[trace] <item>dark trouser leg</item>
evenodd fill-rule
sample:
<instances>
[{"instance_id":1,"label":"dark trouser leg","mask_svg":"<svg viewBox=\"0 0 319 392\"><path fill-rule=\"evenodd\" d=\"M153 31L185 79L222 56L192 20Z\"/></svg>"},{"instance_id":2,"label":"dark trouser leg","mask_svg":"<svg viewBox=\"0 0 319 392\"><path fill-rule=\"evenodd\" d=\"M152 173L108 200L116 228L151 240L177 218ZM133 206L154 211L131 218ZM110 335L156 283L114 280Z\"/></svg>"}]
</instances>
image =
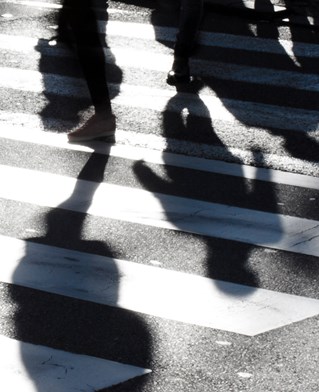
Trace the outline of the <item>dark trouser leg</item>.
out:
<instances>
[{"instance_id":1,"label":"dark trouser leg","mask_svg":"<svg viewBox=\"0 0 319 392\"><path fill-rule=\"evenodd\" d=\"M191 54L194 47L202 15L203 7L203 0L180 0L181 4L180 14L179 29L177 36L174 53L175 57L181 57L188 58Z\"/></svg>"},{"instance_id":2,"label":"dark trouser leg","mask_svg":"<svg viewBox=\"0 0 319 392\"><path fill-rule=\"evenodd\" d=\"M77 51L82 68L96 113L103 115L111 113L111 102L106 77L104 50L105 45L101 42L101 38L98 32L97 18L93 9L93 0L69 0L68 3L71 4L70 11L70 24L74 35Z\"/></svg>"},{"instance_id":3,"label":"dark trouser leg","mask_svg":"<svg viewBox=\"0 0 319 392\"><path fill-rule=\"evenodd\" d=\"M71 5L69 15L69 23L72 30L79 58L95 110L95 114L82 126L68 134L68 138L69 142L82 142L101 138L114 141L114 137L116 128L116 121L115 117L112 113L110 97L106 77L104 50L105 44L101 40L100 34L98 32L98 24L93 5L94 0L67 0Z\"/></svg>"},{"instance_id":4,"label":"dark trouser leg","mask_svg":"<svg viewBox=\"0 0 319 392\"><path fill-rule=\"evenodd\" d=\"M174 60L171 71L167 74L167 83L171 85L177 85L181 83L186 83L190 82L189 59L193 50L197 36L202 15L203 7L203 0L180 0L180 16L179 27L174 52Z\"/></svg>"}]
</instances>

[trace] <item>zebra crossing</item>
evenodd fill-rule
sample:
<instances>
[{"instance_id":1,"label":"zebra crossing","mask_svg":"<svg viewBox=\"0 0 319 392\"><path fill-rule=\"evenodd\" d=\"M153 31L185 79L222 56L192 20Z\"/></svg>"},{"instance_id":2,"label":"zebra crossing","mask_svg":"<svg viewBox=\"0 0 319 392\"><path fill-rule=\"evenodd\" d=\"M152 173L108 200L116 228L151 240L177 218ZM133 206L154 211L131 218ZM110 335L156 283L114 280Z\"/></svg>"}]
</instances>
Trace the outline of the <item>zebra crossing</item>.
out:
<instances>
[{"instance_id":1,"label":"zebra crossing","mask_svg":"<svg viewBox=\"0 0 319 392\"><path fill-rule=\"evenodd\" d=\"M143 382L147 391L202 390L266 390L267 380L261 386L255 362L238 365L247 350L246 343L259 341L259 351L264 353L262 338L274 333L284 346L274 350L289 350L289 340L281 332L307 322L315 328L318 323L319 301L317 282L319 245L318 166L315 156L318 142L318 76L315 70L319 57L318 46L313 39L296 42L278 26L279 38L259 37L248 31L236 34L216 23L215 30L204 27L200 35L200 50L192 61L192 68L203 80L181 92L165 84L165 75L171 63L171 48L176 32L175 27L155 23L154 10L119 7L116 1L110 4L105 54L114 110L118 118L117 143L112 145L97 141L79 145L68 144L65 133L87 118L91 110L87 88L71 51L54 40L53 16L62 8L58 1L10 1L2 3L22 13L29 10L34 18L42 17L42 25L30 32L28 17L17 30L20 17L0 26L0 87L1 91L0 132L1 153L0 158L0 247L3 253L0 268L1 345L0 366L2 390L16 391L19 387L28 392L55 392L112 390L112 386L137 379L141 386L123 383L123 390L141 390ZM236 364L226 371L220 368L223 362L232 362L217 347L230 350ZM300 390L315 391L292 376L279 382L295 383ZM256 384L245 384L255 371ZM100 20L99 27L104 32L105 22ZM308 364L315 378L316 367ZM227 372L227 381L221 376ZM273 355L284 356L281 351Z\"/></svg>"}]
</instances>

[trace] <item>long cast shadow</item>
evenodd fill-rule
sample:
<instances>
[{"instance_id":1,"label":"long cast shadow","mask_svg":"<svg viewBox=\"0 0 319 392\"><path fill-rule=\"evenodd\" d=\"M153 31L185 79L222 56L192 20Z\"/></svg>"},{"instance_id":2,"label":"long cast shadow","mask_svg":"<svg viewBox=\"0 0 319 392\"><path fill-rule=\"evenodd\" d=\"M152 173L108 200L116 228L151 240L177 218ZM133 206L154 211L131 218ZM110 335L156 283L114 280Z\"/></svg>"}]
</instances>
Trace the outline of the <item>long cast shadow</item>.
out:
<instances>
[{"instance_id":1,"label":"long cast shadow","mask_svg":"<svg viewBox=\"0 0 319 392\"><path fill-rule=\"evenodd\" d=\"M171 165L164 165L168 179L164 179L156 175L145 163L140 161L135 164L134 169L136 175L146 188L155 193L163 205L163 209L167 212L167 220L172 219L170 208L166 205L165 198L161 198L161 191L173 195L182 196L186 194L193 199L209 201L221 204L232 204L239 207L250 208L262 207L260 200L261 196L265 198L268 206L276 206L276 198L272 186L266 183L246 181L240 165L238 165L237 176L224 176L216 174L206 174L196 170L188 170L187 179L185 179L185 173ZM177 93L167 104L166 109L163 113L163 131L168 143L168 150L173 149L174 139L194 139L195 134L199 141L203 143L209 139L226 151L228 149L214 131L208 108L201 99L199 93L202 83L194 81L193 85L177 88ZM215 283L223 292L229 288L221 281L235 282L247 286L235 294L245 296L251 294L259 284L258 272L249 265L249 256L254 247L248 244L240 244L235 241L218 240L205 235L203 240L206 244L206 276L215 279ZM280 220L273 214L273 224L278 227L278 232L268 238L269 242L275 242L280 240ZM171 220L178 227L178 220ZM211 221L212 229L214 229L215 221ZM204 255L198 255L199 260ZM195 264L200 261L194 259ZM229 295L234 295L230 290Z\"/></svg>"},{"instance_id":2,"label":"long cast shadow","mask_svg":"<svg viewBox=\"0 0 319 392\"><path fill-rule=\"evenodd\" d=\"M107 359L136 366L150 368L152 340L147 325L136 313L93 302L82 297L78 299L62 295L52 295L49 290L28 289L14 285L10 289L10 296L16 307L13 316L14 336L19 340L63 350ZM53 118L57 121L65 119L74 123L80 121L81 117L87 118L91 113L92 104L95 109L106 106L109 95L106 76L105 51L105 32L97 32L101 27L101 20L107 23L108 17L104 1L96 0L65 0L58 16L58 36L52 38L52 44L77 54L77 60L70 56L52 58L42 51L44 45L38 45L41 55L39 67L43 77L44 89L43 93L47 100L47 106L40 112L45 129L49 128ZM88 265L90 262L90 253L109 257L108 274L104 278L113 282L113 286L111 302L116 304L120 281L120 277L116 264L112 260L115 256L106 231L104 241L86 240L84 233L88 210L98 187L105 179L105 171L107 167L108 155L93 152L78 176L72 194L57 207L39 217L46 230L45 236L26 238L25 256L20 262L13 275L13 283L19 284L23 279L26 272L23 263L37 257L34 253L34 243L58 247L63 255L63 248L87 253ZM77 86L72 86L75 92L72 96L68 90L68 85L62 87L62 91L56 91L54 74L85 79L90 94L86 97L77 96ZM52 274L61 277L61 285L65 280L65 272L71 260L65 259L65 266L62 259L59 268L52 259ZM50 269L46 269L38 259L43 279L50 285ZM25 366L31 377L32 364L28 362L28 358L21 345L21 356ZM95 277L93 270L85 276L82 287L90 287ZM47 386L34 380L38 392L47 392ZM72 211L72 206L78 202L79 194L81 201L80 212ZM42 288L41 275L31 277ZM118 81L121 82L121 71L117 70ZM101 7L97 13L95 6ZM70 159L74 159L74 154L70 154ZM145 381L139 381L139 387Z\"/></svg>"},{"instance_id":3,"label":"long cast shadow","mask_svg":"<svg viewBox=\"0 0 319 392\"><path fill-rule=\"evenodd\" d=\"M10 288L10 296L16 308L13 318L15 337L19 340L81 354L84 354L142 367L149 366L151 354L151 339L146 323L135 313L91 302L88 291L88 301L83 301L84 297L77 299L63 295L50 295L50 286L54 287L60 281L62 285L66 282L65 275L69 276L69 269L79 269L79 261L63 256L63 249L75 249L87 253L86 270L88 274L82 276L81 291L89 290L97 276L92 258L92 270L90 274L90 254L106 255L108 264L105 276L99 276L103 281L120 282L120 277L116 265L112 260L114 256L111 245L107 240L107 231L105 235L105 241L85 240L82 235L87 217L86 211L90 206L96 190L105 177L104 173L108 158L107 155L93 153L79 174L78 180L70 197L58 206L42 216L47 230L45 236L27 238L24 258L20 262L13 275L13 284L23 282L26 276L39 287L43 287L43 280L48 284L48 292L35 289ZM58 262L47 260L42 263L34 249L34 243L59 247L61 254ZM25 270L24 263L39 264L39 276L27 276L31 273ZM21 347L21 357L27 370L32 370L32 363L28 362L28 356ZM119 288L113 285L113 290L109 294L111 303L116 303ZM33 380L38 392L47 392L47 385ZM72 211L72 206L78 202L80 196L82 213ZM50 274L54 274L54 281L50 283ZM72 281L66 284L72 286Z\"/></svg>"},{"instance_id":4,"label":"long cast shadow","mask_svg":"<svg viewBox=\"0 0 319 392\"><path fill-rule=\"evenodd\" d=\"M207 76L204 71L201 77L204 86L214 92L223 105L234 118L248 130L252 127L259 128L275 135L280 135L283 139L286 150L294 157L317 162L318 140L306 132L294 132L293 138L289 131L278 128L272 128L256 116L252 116L243 107L238 109L234 103L236 99L245 102L268 103L292 108L306 105L310 110L316 108L317 103L317 93L312 93L305 90L297 90L292 86L281 88L280 94L274 94L272 87L260 82L243 82L232 80L231 70L228 79L224 74L223 78ZM227 146L215 132L208 110L200 99L197 89L187 92L193 95L193 104L185 107L185 93L177 90L177 94L169 101L163 114L163 134L167 137L168 143L174 139L188 140L198 143L203 142L223 150L225 156L232 162L241 163L238 158L232 156ZM232 179L233 187L227 187L227 180L211 193L214 199L223 189L225 197L229 191L233 196L231 201L247 208L252 208L272 212L274 216L274 222L278 230L270 242L275 242L281 239L281 225L276 213L285 213L285 209L279 206L274 185L266 181L245 181L239 177ZM256 285L258 281L257 272L248 271L248 257L253 248L247 245L245 251L239 251L240 247L233 243L232 248L221 246L220 251L216 253L213 240L207 240L207 262L208 276L229 281L236 280L248 285ZM256 30L253 34L247 24L246 36L273 38L273 49L280 60L279 69L283 64L287 70L294 72L302 78L303 74L315 72L316 61L311 61L294 51L295 39L298 35L298 26L290 26L293 43L292 49L293 57L279 42L279 31L277 25L268 21L255 19ZM224 50L217 47L211 51L215 61L234 62ZM266 54L261 53L259 57L249 59L257 66L275 68L277 64L270 64ZM257 168L264 165L265 158L264 153L255 140L254 161ZM141 163L136 166L137 174L147 187L146 179L151 177ZM152 21L156 24L162 17L158 14L166 10L154 10ZM167 173L177 187L181 182L178 177L169 174L171 170L168 166ZM185 126L185 116L182 111L190 113L187 117L187 126ZM242 64L242 59L237 56L235 60ZM273 11L273 5L269 4L269 12ZM197 185L195 174L192 180ZM307 267L302 271L307 275ZM222 197L216 199L223 203ZM229 257L222 257L225 253ZM307 214L307 205L304 210ZM232 54L236 56L235 49ZM196 113L192 116L194 108ZM259 2L255 1L258 8ZM229 26L231 32L233 27ZM220 61L218 55L222 56Z\"/></svg>"}]
</instances>

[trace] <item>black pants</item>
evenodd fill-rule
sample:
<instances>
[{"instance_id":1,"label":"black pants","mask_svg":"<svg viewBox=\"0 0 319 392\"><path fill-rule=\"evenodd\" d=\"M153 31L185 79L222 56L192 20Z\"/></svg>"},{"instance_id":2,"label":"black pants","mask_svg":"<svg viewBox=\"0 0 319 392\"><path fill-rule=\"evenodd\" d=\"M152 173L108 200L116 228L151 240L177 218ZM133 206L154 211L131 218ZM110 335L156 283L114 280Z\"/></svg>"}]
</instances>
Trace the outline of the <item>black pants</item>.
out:
<instances>
[{"instance_id":1,"label":"black pants","mask_svg":"<svg viewBox=\"0 0 319 392\"><path fill-rule=\"evenodd\" d=\"M191 54L194 47L198 32L203 10L203 0L180 0L180 11L179 28L176 41L174 53L176 57L183 57L188 58Z\"/></svg>"},{"instance_id":2,"label":"black pants","mask_svg":"<svg viewBox=\"0 0 319 392\"><path fill-rule=\"evenodd\" d=\"M74 42L79 59L88 87L94 107L96 112L105 113L111 111L111 104L109 91L106 78L104 49L107 45L102 40L102 36L98 30L98 22L94 7L96 0L65 0L63 6L60 17L59 29L63 36L68 29ZM107 24L107 3L105 0L104 19Z\"/></svg>"}]
</instances>

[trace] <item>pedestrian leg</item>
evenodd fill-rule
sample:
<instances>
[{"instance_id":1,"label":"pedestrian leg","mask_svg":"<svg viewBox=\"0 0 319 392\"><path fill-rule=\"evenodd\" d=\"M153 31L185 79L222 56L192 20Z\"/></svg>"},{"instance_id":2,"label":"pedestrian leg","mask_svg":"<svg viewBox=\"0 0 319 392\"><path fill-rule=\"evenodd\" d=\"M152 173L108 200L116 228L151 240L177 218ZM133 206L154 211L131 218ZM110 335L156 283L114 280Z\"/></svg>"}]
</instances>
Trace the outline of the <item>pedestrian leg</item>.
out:
<instances>
[{"instance_id":1,"label":"pedestrian leg","mask_svg":"<svg viewBox=\"0 0 319 392\"><path fill-rule=\"evenodd\" d=\"M71 8L70 17L70 25L74 36L77 53L90 94L95 111L95 114L81 127L68 134L68 138L70 142L84 141L98 138L114 136L115 132L115 118L112 112L110 96L106 77L104 49L106 44L101 41L101 37L98 31L98 24L94 9L92 0L84 0L80 2L76 0L67 0Z\"/></svg>"},{"instance_id":2,"label":"pedestrian leg","mask_svg":"<svg viewBox=\"0 0 319 392\"><path fill-rule=\"evenodd\" d=\"M184 83L188 83L190 80L189 59L195 47L203 10L203 0L181 0L179 23L179 27L174 48L174 59L171 71L168 74L167 79L167 83L173 85Z\"/></svg>"}]
</instances>

